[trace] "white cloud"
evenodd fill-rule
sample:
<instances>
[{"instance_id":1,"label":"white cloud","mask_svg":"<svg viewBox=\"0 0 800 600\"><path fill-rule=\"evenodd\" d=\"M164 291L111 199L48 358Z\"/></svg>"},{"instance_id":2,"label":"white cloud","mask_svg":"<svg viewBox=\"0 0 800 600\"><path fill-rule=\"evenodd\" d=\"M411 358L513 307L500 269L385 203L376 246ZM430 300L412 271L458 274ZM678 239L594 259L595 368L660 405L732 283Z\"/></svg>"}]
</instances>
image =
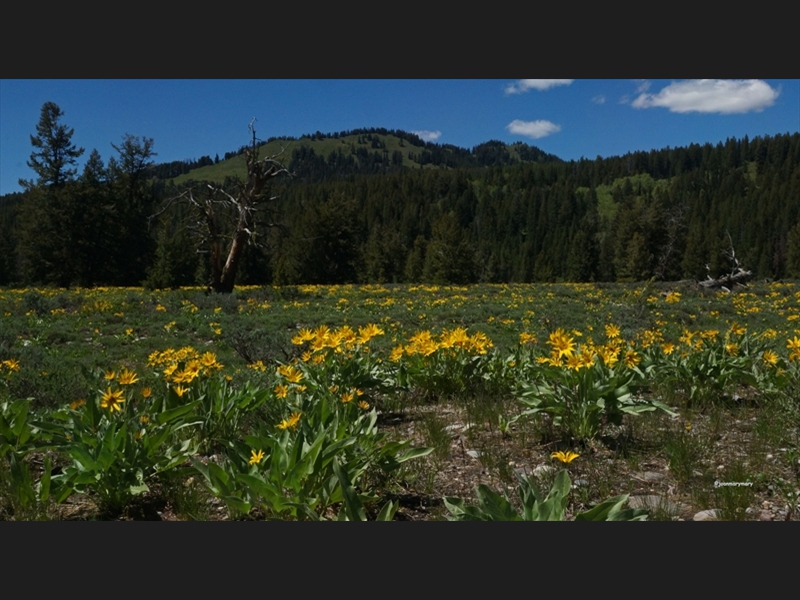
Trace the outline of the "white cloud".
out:
<instances>
[{"instance_id":1,"label":"white cloud","mask_svg":"<svg viewBox=\"0 0 800 600\"><path fill-rule=\"evenodd\" d=\"M421 138L422 140L430 142L435 142L441 135L441 131L418 130L410 132Z\"/></svg>"},{"instance_id":2,"label":"white cloud","mask_svg":"<svg viewBox=\"0 0 800 600\"><path fill-rule=\"evenodd\" d=\"M507 85L505 89L505 94L517 94L527 92L532 89L543 91L555 86L566 85L570 85L574 79L520 79L513 83Z\"/></svg>"},{"instance_id":3,"label":"white cloud","mask_svg":"<svg viewBox=\"0 0 800 600\"><path fill-rule=\"evenodd\" d=\"M542 138L562 130L560 126L546 120L527 121L518 120L514 120L505 127L510 133L525 136L534 139Z\"/></svg>"},{"instance_id":4,"label":"white cloud","mask_svg":"<svg viewBox=\"0 0 800 600\"><path fill-rule=\"evenodd\" d=\"M596 104L604 104L606 100L605 96L601 94L602 95L597 95L592 98L592 102Z\"/></svg>"},{"instance_id":5,"label":"white cloud","mask_svg":"<svg viewBox=\"0 0 800 600\"><path fill-rule=\"evenodd\" d=\"M635 80L638 84L637 86L636 93L643 94L641 93L647 92L647 91L651 86L651 82L647 80Z\"/></svg>"},{"instance_id":6,"label":"white cloud","mask_svg":"<svg viewBox=\"0 0 800 600\"><path fill-rule=\"evenodd\" d=\"M759 112L773 104L780 92L761 80L713 80L705 79L671 83L656 94L643 93L632 102L632 107L639 108L664 107L672 112L681 113L695 112L728 114L755 111Z\"/></svg>"}]
</instances>

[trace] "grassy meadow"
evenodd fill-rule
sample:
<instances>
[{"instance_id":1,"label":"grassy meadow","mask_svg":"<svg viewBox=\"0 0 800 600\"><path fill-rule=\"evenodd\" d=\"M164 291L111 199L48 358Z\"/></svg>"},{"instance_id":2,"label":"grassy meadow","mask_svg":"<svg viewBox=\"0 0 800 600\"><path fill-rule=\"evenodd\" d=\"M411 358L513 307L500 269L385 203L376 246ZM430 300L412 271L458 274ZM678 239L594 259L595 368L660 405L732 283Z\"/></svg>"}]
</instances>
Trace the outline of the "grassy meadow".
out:
<instances>
[{"instance_id":1,"label":"grassy meadow","mask_svg":"<svg viewBox=\"0 0 800 600\"><path fill-rule=\"evenodd\" d=\"M140 288L0 289L0 519L327 520L797 520L800 496L800 286L790 282L755 284L734 292L704 292L688 284L518 284L455 286L404 285L241 287L229 296L207 295L199 288L149 292Z\"/></svg>"}]
</instances>

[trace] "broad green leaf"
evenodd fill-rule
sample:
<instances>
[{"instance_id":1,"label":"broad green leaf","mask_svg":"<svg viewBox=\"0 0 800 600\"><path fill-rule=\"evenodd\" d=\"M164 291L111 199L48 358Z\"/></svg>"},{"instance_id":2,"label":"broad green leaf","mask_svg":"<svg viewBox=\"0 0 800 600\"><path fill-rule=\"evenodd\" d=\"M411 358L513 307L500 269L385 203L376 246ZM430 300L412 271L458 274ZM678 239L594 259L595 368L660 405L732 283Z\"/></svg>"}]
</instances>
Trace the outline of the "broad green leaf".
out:
<instances>
[{"instance_id":1,"label":"broad green leaf","mask_svg":"<svg viewBox=\"0 0 800 600\"><path fill-rule=\"evenodd\" d=\"M620 495L605 501L597 505L588 511L576 515L575 521L607 521L609 514L620 509L628 501L628 495Z\"/></svg>"},{"instance_id":2,"label":"broad green leaf","mask_svg":"<svg viewBox=\"0 0 800 600\"><path fill-rule=\"evenodd\" d=\"M173 408L160 413L156 417L157 422L162 425L166 424L192 412L200 403L200 401L196 401Z\"/></svg>"},{"instance_id":3,"label":"broad green leaf","mask_svg":"<svg viewBox=\"0 0 800 600\"><path fill-rule=\"evenodd\" d=\"M376 519L378 521L392 521L399 505L399 502L388 501L382 508Z\"/></svg>"},{"instance_id":4,"label":"broad green leaf","mask_svg":"<svg viewBox=\"0 0 800 600\"><path fill-rule=\"evenodd\" d=\"M342 491L345 512L350 521L365 521L367 520L364 508L351 482L348 474L345 468L340 465L338 460L334 459L333 464L333 468L339 480Z\"/></svg>"},{"instance_id":5,"label":"broad green leaf","mask_svg":"<svg viewBox=\"0 0 800 600\"><path fill-rule=\"evenodd\" d=\"M476 490L481 510L486 516L486 520L501 521L518 521L522 519L508 500L484 484L480 484Z\"/></svg>"},{"instance_id":6,"label":"broad green leaf","mask_svg":"<svg viewBox=\"0 0 800 600\"><path fill-rule=\"evenodd\" d=\"M44 469L42 477L39 483L39 497L42 502L46 503L49 502L51 482L51 462L49 457L46 457L44 463Z\"/></svg>"}]
</instances>

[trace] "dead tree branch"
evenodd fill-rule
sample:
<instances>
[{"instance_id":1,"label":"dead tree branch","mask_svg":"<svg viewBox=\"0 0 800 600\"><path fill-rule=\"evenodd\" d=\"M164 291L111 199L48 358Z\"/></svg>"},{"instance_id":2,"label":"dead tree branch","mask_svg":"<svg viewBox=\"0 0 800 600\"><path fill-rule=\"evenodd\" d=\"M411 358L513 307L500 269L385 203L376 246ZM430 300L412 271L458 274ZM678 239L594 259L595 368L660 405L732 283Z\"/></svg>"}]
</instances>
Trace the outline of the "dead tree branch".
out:
<instances>
[{"instance_id":1,"label":"dead tree branch","mask_svg":"<svg viewBox=\"0 0 800 600\"><path fill-rule=\"evenodd\" d=\"M705 281L698 282L698 285L705 289L720 289L727 292L731 292L736 286L744 286L753 276L752 271L744 269L740 262L736 257L735 249L729 232L726 231L729 242L729 249L721 251L731 263L731 269L730 273L714 280L709 274ZM706 265L707 270L710 268Z\"/></svg>"},{"instance_id":2,"label":"dead tree branch","mask_svg":"<svg viewBox=\"0 0 800 600\"><path fill-rule=\"evenodd\" d=\"M247 171L246 179L236 181L230 190L220 186L206 183L201 192L196 193L194 188L190 188L174 198L169 199L165 207L150 219L162 213L174 202L182 201L192 206L194 217L186 227L195 235L198 242L198 251L209 253L211 271L209 290L219 293L229 293L233 291L235 279L245 246L257 243L258 226L271 227L279 226L272 217L270 206L278 197L269 194L270 184L274 178L289 172L278 159L279 154L259 159L259 148L254 127L255 117L248 126L252 134L252 144L244 152Z\"/></svg>"}]
</instances>

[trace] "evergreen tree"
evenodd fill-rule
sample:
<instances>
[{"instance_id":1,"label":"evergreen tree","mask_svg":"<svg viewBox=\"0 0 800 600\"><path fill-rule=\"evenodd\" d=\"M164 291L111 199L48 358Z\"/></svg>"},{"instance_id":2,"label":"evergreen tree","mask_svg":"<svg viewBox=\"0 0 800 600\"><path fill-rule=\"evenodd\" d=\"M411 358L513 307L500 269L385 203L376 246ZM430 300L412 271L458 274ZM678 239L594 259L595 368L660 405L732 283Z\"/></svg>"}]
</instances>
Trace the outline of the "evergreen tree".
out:
<instances>
[{"instance_id":1,"label":"evergreen tree","mask_svg":"<svg viewBox=\"0 0 800 600\"><path fill-rule=\"evenodd\" d=\"M27 164L35 171L38 177L35 181L20 180L19 184L28 189L19 213L18 232L20 259L23 278L26 283L69 285L74 277L74 217L77 207L77 190L73 180L77 169L70 168L84 152L84 148L77 148L71 141L74 130L59 122L64 112L53 102L47 102L42 106L40 119L36 127L38 136L31 136L31 143L34 149Z\"/></svg>"},{"instance_id":2,"label":"evergreen tree","mask_svg":"<svg viewBox=\"0 0 800 600\"><path fill-rule=\"evenodd\" d=\"M787 244L786 267L787 276L796 279L800 278L800 221L789 231Z\"/></svg>"},{"instance_id":3,"label":"evergreen tree","mask_svg":"<svg viewBox=\"0 0 800 600\"><path fill-rule=\"evenodd\" d=\"M465 284L476 280L476 270L474 250L464 230L459 226L457 218L451 212L441 216L432 226L432 238L427 246L422 276L424 281L441 284Z\"/></svg>"},{"instance_id":4,"label":"evergreen tree","mask_svg":"<svg viewBox=\"0 0 800 600\"><path fill-rule=\"evenodd\" d=\"M422 281L425 262L426 251L427 243L423 235L417 235L410 252L407 257L404 271L405 281L411 283L418 283Z\"/></svg>"},{"instance_id":5,"label":"evergreen tree","mask_svg":"<svg viewBox=\"0 0 800 600\"><path fill-rule=\"evenodd\" d=\"M170 219L162 219L158 227L157 245L153 264L148 271L147 278L144 283L145 287L152 289L173 288L195 284L195 274L198 268L198 260L187 231L184 227Z\"/></svg>"},{"instance_id":6,"label":"evergreen tree","mask_svg":"<svg viewBox=\"0 0 800 600\"><path fill-rule=\"evenodd\" d=\"M76 164L77 160L83 153L85 149L76 147L72 142L74 130L60 123L60 119L64 114L58 105L52 102L46 102L42 107L39 121L36 127L38 136L30 135L31 145L35 148L26 164L37 173L39 179L35 182L20 180L20 186L30 188L34 186L59 186L73 179L77 169L69 167Z\"/></svg>"},{"instance_id":7,"label":"evergreen tree","mask_svg":"<svg viewBox=\"0 0 800 600\"><path fill-rule=\"evenodd\" d=\"M118 153L118 157L109 162L109 171L116 201L114 206L116 214L115 233L116 239L114 261L116 272L114 283L118 285L131 286L141 285L147 274L147 270L152 260L156 245L156 241L148 229L148 218L153 212L154 197L152 184L146 180L146 169L153 164L152 157L157 154L153 151L153 139L125 134L121 145L111 145Z\"/></svg>"}]
</instances>

